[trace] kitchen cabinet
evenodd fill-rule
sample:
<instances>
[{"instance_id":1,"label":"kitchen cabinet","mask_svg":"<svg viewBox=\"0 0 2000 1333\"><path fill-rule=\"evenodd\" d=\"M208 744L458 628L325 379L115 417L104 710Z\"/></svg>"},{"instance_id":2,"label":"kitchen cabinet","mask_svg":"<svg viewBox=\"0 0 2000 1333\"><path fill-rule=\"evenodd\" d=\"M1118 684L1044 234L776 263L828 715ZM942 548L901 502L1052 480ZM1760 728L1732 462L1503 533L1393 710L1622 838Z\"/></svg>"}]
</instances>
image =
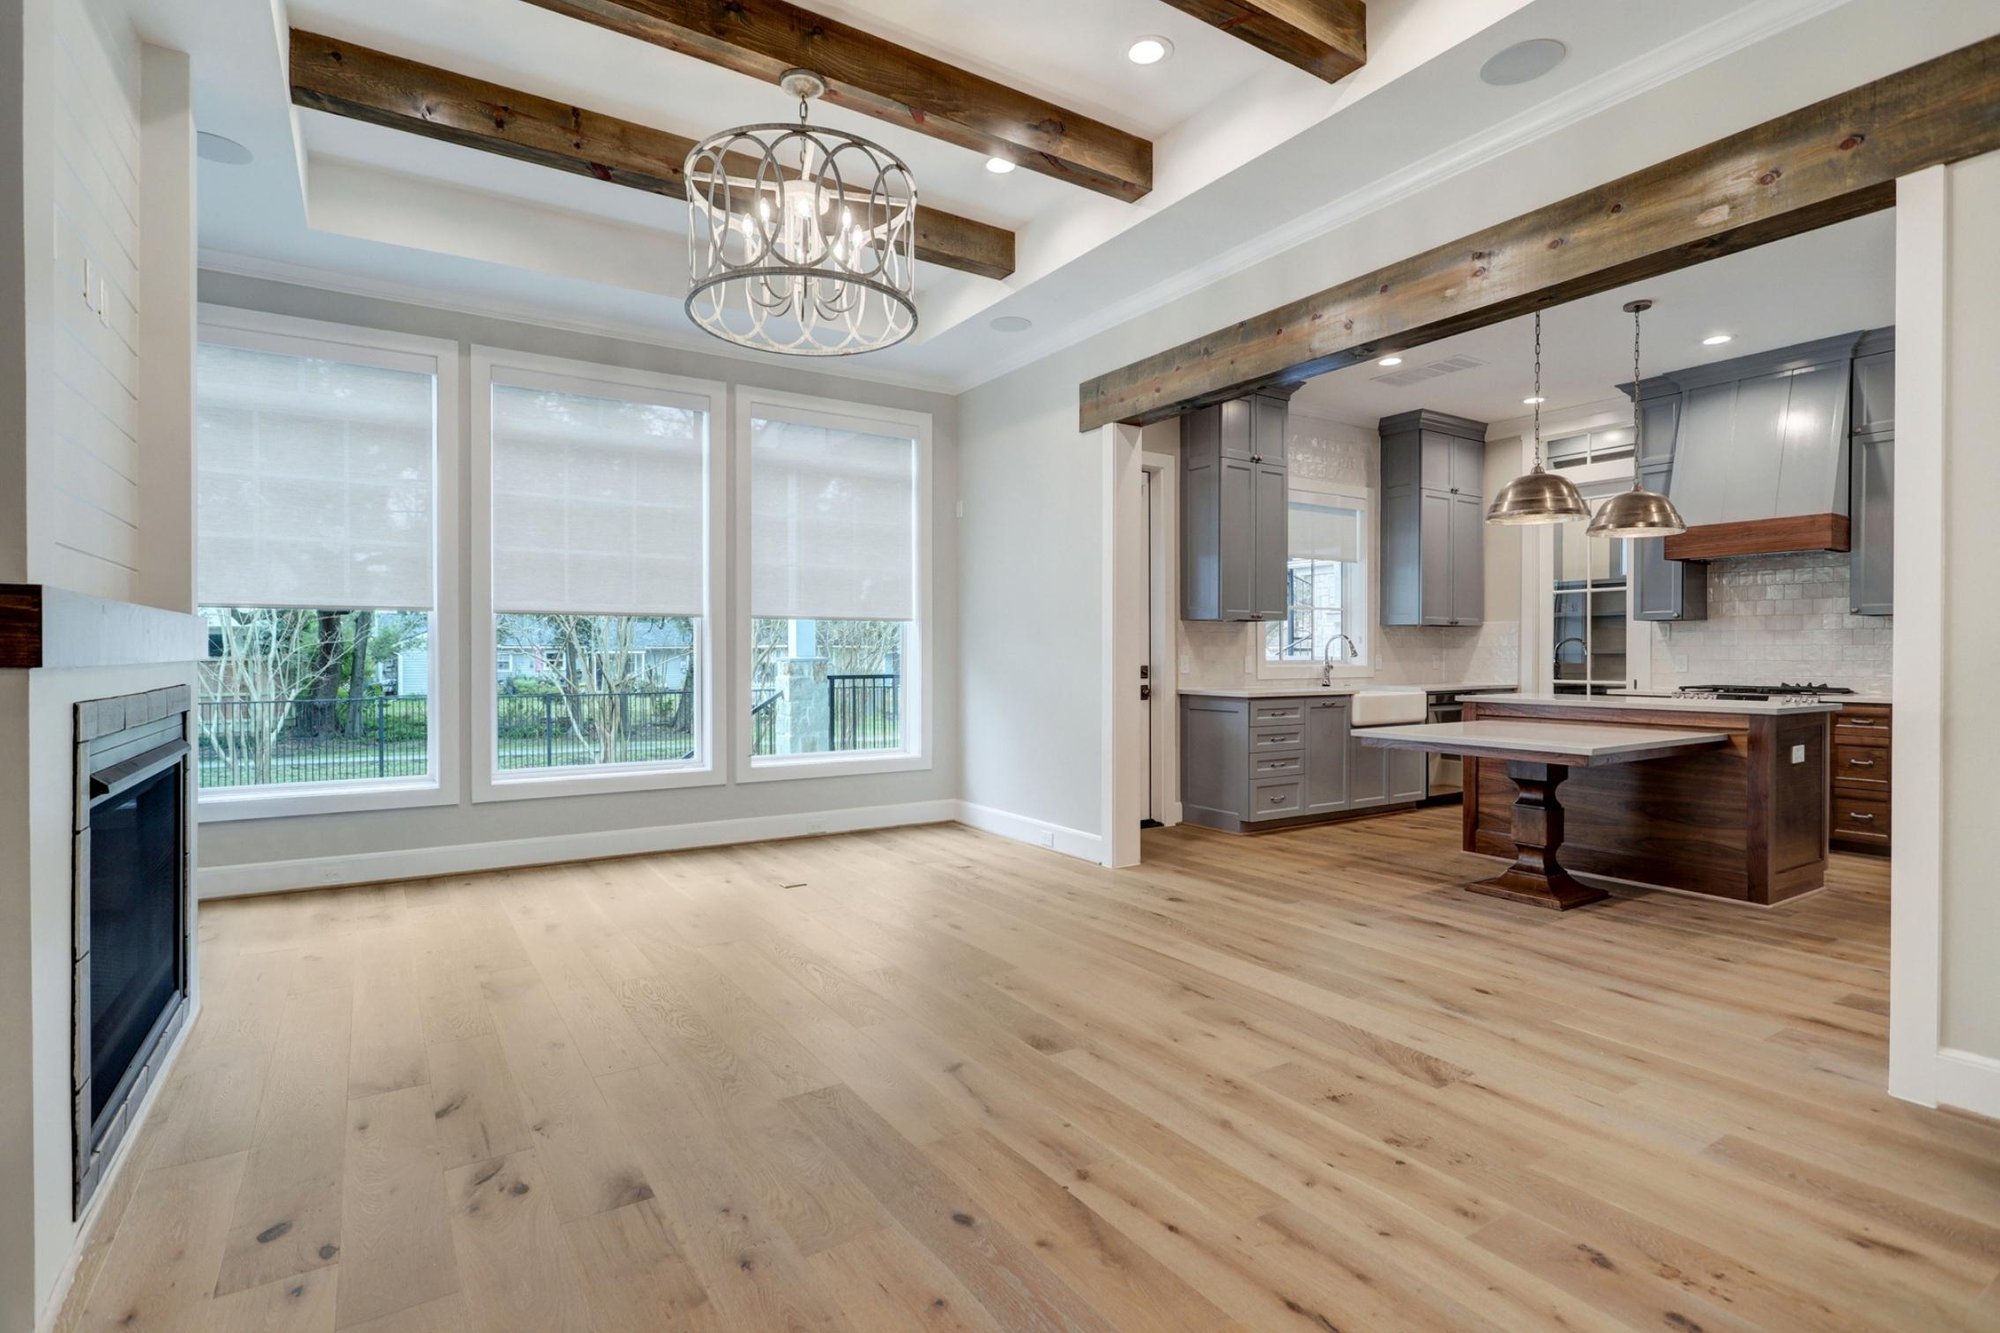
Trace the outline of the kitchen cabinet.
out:
<instances>
[{"instance_id":1,"label":"kitchen cabinet","mask_svg":"<svg viewBox=\"0 0 2000 1333\"><path fill-rule=\"evenodd\" d=\"M1285 614L1288 543L1288 483L1285 440L1287 409L1284 397L1261 394L1200 409L1183 416L1181 493L1182 617L1189 620L1234 621L1281 619Z\"/></svg>"},{"instance_id":2,"label":"kitchen cabinet","mask_svg":"<svg viewBox=\"0 0 2000 1333\"><path fill-rule=\"evenodd\" d=\"M1893 616L1894 602L1894 352L1891 348L1857 356L1854 364L1852 410L1855 429L1850 445L1850 609L1855 615ZM1872 332L1864 341L1864 348L1891 338L1893 330Z\"/></svg>"},{"instance_id":3,"label":"kitchen cabinet","mask_svg":"<svg viewBox=\"0 0 2000 1333\"><path fill-rule=\"evenodd\" d=\"M1892 708L1885 704L1845 704L1832 721L1830 812L1831 845L1845 850L1887 853L1891 846Z\"/></svg>"},{"instance_id":4,"label":"kitchen cabinet","mask_svg":"<svg viewBox=\"0 0 2000 1333\"><path fill-rule=\"evenodd\" d=\"M1440 413L1420 411L1383 419L1379 424L1382 447L1382 497L1380 521L1380 581L1383 625L1478 625L1483 619L1483 593L1485 424Z\"/></svg>"},{"instance_id":5,"label":"kitchen cabinet","mask_svg":"<svg viewBox=\"0 0 2000 1333\"><path fill-rule=\"evenodd\" d=\"M1426 798L1427 757L1420 751L1391 751L1362 745L1352 727L1348 695L1316 695L1238 699L1196 695L1182 695L1182 815L1187 822L1238 833L1269 823L1343 815L1353 811L1414 805Z\"/></svg>"},{"instance_id":6,"label":"kitchen cabinet","mask_svg":"<svg viewBox=\"0 0 2000 1333\"><path fill-rule=\"evenodd\" d=\"M1707 563L1667 559L1664 537L1630 541L1628 551L1633 610L1635 619L1660 622L1706 620ZM1678 390L1646 388L1639 406L1642 424L1635 461L1639 483L1646 489L1671 496L1675 440L1679 427L1681 396Z\"/></svg>"}]
</instances>

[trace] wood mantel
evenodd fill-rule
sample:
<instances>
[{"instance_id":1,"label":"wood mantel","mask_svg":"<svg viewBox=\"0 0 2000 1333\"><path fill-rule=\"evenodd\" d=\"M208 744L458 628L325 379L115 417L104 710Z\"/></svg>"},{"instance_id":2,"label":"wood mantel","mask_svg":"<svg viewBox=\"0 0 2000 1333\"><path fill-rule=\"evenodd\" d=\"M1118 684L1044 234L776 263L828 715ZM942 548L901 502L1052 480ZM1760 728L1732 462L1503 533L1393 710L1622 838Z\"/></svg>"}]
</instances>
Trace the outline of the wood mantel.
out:
<instances>
[{"instance_id":1,"label":"wood mantel","mask_svg":"<svg viewBox=\"0 0 2000 1333\"><path fill-rule=\"evenodd\" d=\"M1770 713L1647 709L1642 698L1623 708L1598 700L1574 704L1467 697L1466 721L1506 718L1549 722L1584 721L1631 727L1723 733L1728 740L1717 748L1642 763L1571 769L1563 790L1562 863L1571 872L1767 905L1822 887L1829 854L1828 792L1831 711ZM1513 827L1517 789L1501 761L1466 758L1462 832L1465 851L1512 859L1517 855Z\"/></svg>"},{"instance_id":2,"label":"wood mantel","mask_svg":"<svg viewBox=\"0 0 2000 1333\"><path fill-rule=\"evenodd\" d=\"M134 665L195 661L207 655L207 630L200 616L156 607L96 597L42 584L0 584L0 668L26 669Z\"/></svg>"}]
</instances>

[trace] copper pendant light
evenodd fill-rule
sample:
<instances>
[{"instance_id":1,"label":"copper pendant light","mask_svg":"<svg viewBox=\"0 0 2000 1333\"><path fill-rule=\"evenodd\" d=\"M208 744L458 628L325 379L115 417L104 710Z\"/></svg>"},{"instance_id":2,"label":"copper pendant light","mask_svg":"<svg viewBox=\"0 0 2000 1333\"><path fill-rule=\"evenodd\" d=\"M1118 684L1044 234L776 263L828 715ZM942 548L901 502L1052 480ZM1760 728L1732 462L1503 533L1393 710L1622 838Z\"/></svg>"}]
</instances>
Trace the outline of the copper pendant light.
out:
<instances>
[{"instance_id":1,"label":"copper pendant light","mask_svg":"<svg viewBox=\"0 0 2000 1333\"><path fill-rule=\"evenodd\" d=\"M1496 495L1486 515L1487 523L1506 525L1551 524L1579 520L1589 516L1588 506L1575 485L1567 478L1545 471L1542 460L1540 423L1541 393L1541 313L1536 311L1534 328L1534 462L1531 471L1508 482Z\"/></svg>"},{"instance_id":2,"label":"copper pendant light","mask_svg":"<svg viewBox=\"0 0 2000 1333\"><path fill-rule=\"evenodd\" d=\"M1597 512L1588 529L1589 535L1609 539L1640 539L1680 534L1687 530L1687 524L1667 496L1643 489L1635 469L1634 484L1630 490L1612 497ZM1642 440L1643 416L1640 405L1640 316L1654 304L1649 300L1635 300L1622 307L1635 318L1633 396L1635 458L1645 457Z\"/></svg>"}]
</instances>

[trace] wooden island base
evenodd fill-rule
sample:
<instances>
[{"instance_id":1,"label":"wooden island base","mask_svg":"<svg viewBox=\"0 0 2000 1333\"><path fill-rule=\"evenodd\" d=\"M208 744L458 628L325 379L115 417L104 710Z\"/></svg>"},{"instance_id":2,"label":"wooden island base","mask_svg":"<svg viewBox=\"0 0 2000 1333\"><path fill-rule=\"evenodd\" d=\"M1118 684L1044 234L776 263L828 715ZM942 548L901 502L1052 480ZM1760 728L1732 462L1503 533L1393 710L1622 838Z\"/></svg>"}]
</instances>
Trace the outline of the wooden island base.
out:
<instances>
[{"instance_id":1,"label":"wooden island base","mask_svg":"<svg viewBox=\"0 0 2000 1333\"><path fill-rule=\"evenodd\" d=\"M1499 876L1466 885L1468 891L1564 911L1608 898L1606 891L1581 884L1557 863L1564 832L1564 812L1555 790L1570 774L1567 765L1509 760L1505 767L1518 792L1512 811L1511 829L1516 849L1514 864Z\"/></svg>"},{"instance_id":2,"label":"wooden island base","mask_svg":"<svg viewBox=\"0 0 2000 1333\"><path fill-rule=\"evenodd\" d=\"M1713 710L1646 708L1646 700L1553 700L1495 697L1466 699L1466 720L1606 724L1637 728L1694 728L1726 734L1728 744L1700 752L1603 767L1572 767L1560 777L1519 771L1535 766L1496 758L1467 758L1462 842L1466 851L1513 860L1513 868L1478 888L1505 897L1524 884L1530 900L1556 907L1557 883L1577 884L1569 872L1767 905L1821 888L1827 867L1830 722L1836 710L1743 711L1717 700ZM1560 781L1563 801L1553 798Z\"/></svg>"}]
</instances>

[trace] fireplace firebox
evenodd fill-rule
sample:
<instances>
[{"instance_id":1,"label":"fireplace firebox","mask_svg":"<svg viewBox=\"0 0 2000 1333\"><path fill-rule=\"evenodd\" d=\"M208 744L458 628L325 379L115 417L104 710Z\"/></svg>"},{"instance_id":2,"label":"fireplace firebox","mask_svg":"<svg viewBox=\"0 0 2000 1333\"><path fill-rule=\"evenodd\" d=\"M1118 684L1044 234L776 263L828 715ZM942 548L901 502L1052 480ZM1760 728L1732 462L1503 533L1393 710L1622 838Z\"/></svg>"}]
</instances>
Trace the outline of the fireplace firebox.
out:
<instances>
[{"instance_id":1,"label":"fireplace firebox","mask_svg":"<svg viewBox=\"0 0 2000 1333\"><path fill-rule=\"evenodd\" d=\"M76 705L76 821L73 936L74 1207L79 1217L112 1160L188 1011L188 689L182 686Z\"/></svg>"}]
</instances>

